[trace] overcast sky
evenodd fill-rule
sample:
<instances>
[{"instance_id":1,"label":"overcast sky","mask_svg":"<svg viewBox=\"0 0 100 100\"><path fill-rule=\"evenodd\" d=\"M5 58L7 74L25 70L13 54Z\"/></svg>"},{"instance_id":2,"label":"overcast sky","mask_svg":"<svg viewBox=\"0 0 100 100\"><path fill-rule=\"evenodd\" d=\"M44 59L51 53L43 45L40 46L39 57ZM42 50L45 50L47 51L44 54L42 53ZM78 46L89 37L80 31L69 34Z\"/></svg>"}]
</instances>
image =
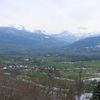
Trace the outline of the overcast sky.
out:
<instances>
[{"instance_id":1,"label":"overcast sky","mask_svg":"<svg viewBox=\"0 0 100 100\"><path fill-rule=\"evenodd\" d=\"M8 25L13 26L13 25L18 26L25 26L25 28L33 31L34 30L41 29L46 31L49 33L59 33L66 30L69 31L77 33L84 32L96 32L100 31L100 0L0 0L0 26L4 26Z\"/></svg>"}]
</instances>

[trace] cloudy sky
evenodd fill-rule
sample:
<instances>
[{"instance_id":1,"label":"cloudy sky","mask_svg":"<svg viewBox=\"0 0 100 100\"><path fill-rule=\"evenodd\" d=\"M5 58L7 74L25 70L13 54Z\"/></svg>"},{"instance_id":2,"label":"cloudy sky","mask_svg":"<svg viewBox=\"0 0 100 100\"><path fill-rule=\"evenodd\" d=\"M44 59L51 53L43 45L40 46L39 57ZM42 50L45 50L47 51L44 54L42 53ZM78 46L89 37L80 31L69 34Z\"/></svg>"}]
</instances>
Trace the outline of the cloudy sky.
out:
<instances>
[{"instance_id":1,"label":"cloudy sky","mask_svg":"<svg viewBox=\"0 0 100 100\"><path fill-rule=\"evenodd\" d=\"M69 31L76 33L87 32L99 32L100 30L100 0L0 0L0 26L18 26L24 26L25 28L33 31L38 29L47 31L49 33L59 33L66 30Z\"/></svg>"}]
</instances>

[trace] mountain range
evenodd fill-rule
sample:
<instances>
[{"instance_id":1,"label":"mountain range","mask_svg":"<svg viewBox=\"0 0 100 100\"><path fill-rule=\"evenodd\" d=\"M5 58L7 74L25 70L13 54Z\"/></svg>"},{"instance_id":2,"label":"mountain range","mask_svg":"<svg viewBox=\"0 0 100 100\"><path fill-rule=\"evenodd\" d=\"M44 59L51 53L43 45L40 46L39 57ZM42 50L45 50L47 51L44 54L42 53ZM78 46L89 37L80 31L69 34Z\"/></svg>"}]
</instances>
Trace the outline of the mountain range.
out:
<instances>
[{"instance_id":1,"label":"mountain range","mask_svg":"<svg viewBox=\"0 0 100 100\"><path fill-rule=\"evenodd\" d=\"M76 55L74 56L81 55L81 56L85 55L85 56L90 54L91 55L99 56L100 59L100 36L89 36L84 38L80 38L67 31L65 31L59 34L55 34L51 35L44 34L44 32L39 30L34 32L31 32L24 29L20 29L9 27L0 27L0 54L3 55L8 55L26 54L44 54L51 53L59 55L61 54L67 56L72 55L70 56Z\"/></svg>"},{"instance_id":2,"label":"mountain range","mask_svg":"<svg viewBox=\"0 0 100 100\"><path fill-rule=\"evenodd\" d=\"M32 52L36 53L36 52L40 53L41 52L46 52L50 50L52 50L63 47L63 46L67 46L69 44L68 42L63 40L59 40L58 38L48 35L42 34L44 33L37 31L39 32L31 32L24 30L19 30L15 28L7 27L0 27L0 53L3 54L1 53L6 54L6 53L9 54L24 53L28 53Z\"/></svg>"}]
</instances>

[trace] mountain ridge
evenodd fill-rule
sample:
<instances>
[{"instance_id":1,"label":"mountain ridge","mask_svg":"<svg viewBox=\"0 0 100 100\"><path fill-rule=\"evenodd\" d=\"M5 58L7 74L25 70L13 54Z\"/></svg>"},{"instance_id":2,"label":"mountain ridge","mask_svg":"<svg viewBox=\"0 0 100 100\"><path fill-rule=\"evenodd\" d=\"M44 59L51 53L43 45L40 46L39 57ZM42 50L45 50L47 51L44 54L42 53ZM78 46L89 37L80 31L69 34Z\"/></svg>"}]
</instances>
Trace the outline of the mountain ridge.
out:
<instances>
[{"instance_id":1,"label":"mountain ridge","mask_svg":"<svg viewBox=\"0 0 100 100\"><path fill-rule=\"evenodd\" d=\"M69 31L67 35L67 33L57 34L56 36L54 35L48 35L43 33L45 32L42 31L32 32L22 29L18 29L10 27L0 27L0 55L15 55L20 54L18 55L25 54L23 55L42 54L47 54L58 55L65 56L71 58L69 57L74 57L74 56L78 58L78 56L81 56L82 60L84 55L86 58L87 56L92 55L92 57L97 57L97 55L100 59L99 54L100 56L100 36L95 36L83 38L76 40L73 41L75 42L70 42L66 41L68 37L66 37L70 34ZM69 39L71 40L70 37ZM61 34L61 38L60 36Z\"/></svg>"},{"instance_id":2,"label":"mountain ridge","mask_svg":"<svg viewBox=\"0 0 100 100\"><path fill-rule=\"evenodd\" d=\"M54 37L47 35L40 33L42 34L36 34L38 33L31 32L24 30L19 30L15 28L5 27L0 27L0 48L1 46L0 50L2 54L3 51L6 55L7 52L22 52L20 53L28 52L26 53L35 52L33 53L38 52L45 52L49 50L53 50L57 48L62 48L60 47L66 46L70 43L59 40Z\"/></svg>"}]
</instances>

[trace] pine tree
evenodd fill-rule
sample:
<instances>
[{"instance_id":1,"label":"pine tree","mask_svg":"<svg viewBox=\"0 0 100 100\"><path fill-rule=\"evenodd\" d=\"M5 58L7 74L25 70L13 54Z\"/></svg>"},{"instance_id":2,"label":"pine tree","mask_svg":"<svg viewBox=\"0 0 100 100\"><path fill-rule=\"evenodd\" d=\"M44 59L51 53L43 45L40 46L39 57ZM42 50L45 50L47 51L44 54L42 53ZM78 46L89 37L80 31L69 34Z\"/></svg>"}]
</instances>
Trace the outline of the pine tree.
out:
<instances>
[{"instance_id":1,"label":"pine tree","mask_svg":"<svg viewBox=\"0 0 100 100\"><path fill-rule=\"evenodd\" d=\"M95 88L93 92L93 100L100 100L100 81Z\"/></svg>"}]
</instances>

